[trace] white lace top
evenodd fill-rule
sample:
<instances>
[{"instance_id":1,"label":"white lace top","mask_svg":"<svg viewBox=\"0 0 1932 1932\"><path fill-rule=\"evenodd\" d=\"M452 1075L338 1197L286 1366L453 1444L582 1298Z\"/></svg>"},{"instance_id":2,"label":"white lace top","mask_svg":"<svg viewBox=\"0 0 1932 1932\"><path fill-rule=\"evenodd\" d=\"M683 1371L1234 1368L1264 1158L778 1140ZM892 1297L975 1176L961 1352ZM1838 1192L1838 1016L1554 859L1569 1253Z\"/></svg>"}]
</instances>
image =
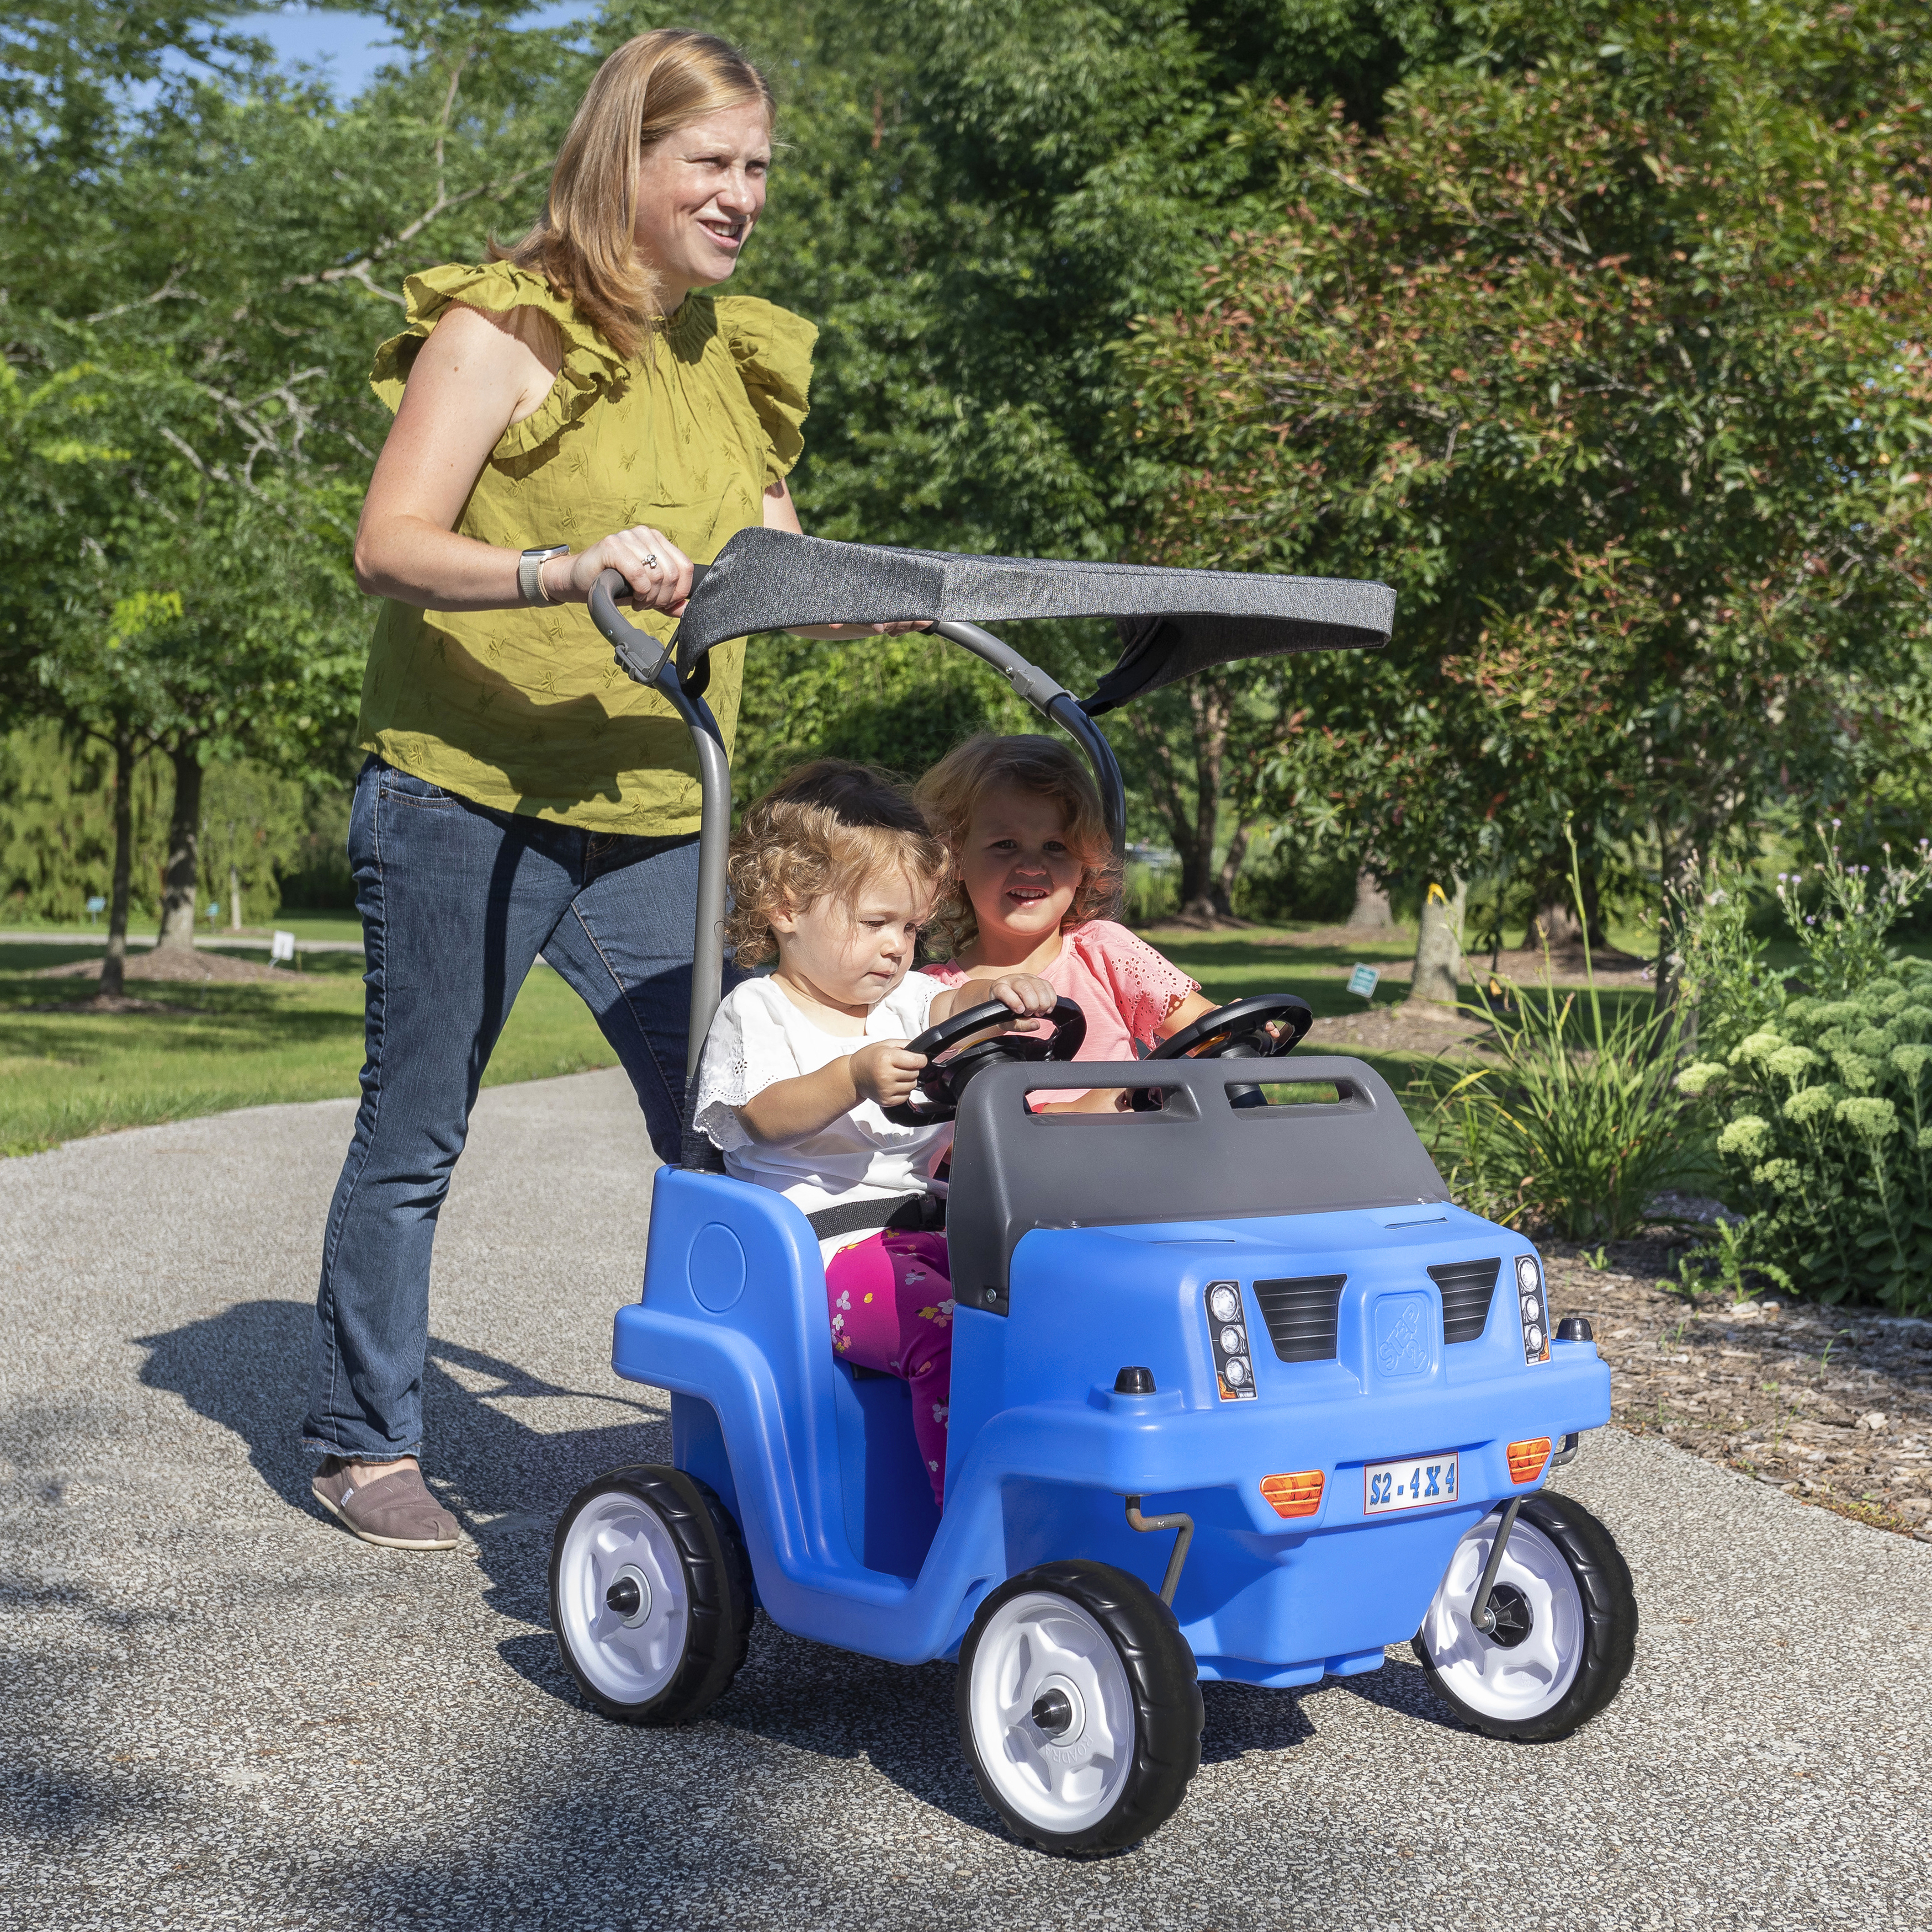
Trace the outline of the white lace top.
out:
<instances>
[{"instance_id":1,"label":"white lace top","mask_svg":"<svg viewBox=\"0 0 1932 1932\"><path fill-rule=\"evenodd\" d=\"M908 1129L888 1122L878 1104L868 1101L815 1134L782 1145L754 1141L735 1111L774 1082L812 1072L878 1039L910 1038L926 1028L932 1000L944 989L935 980L914 970L872 1010L863 1037L835 1036L816 1026L769 977L744 981L724 999L708 1032L698 1077L694 1124L723 1153L727 1172L738 1178L781 1191L808 1214L825 1208L921 1191L950 1142L952 1126ZM824 1257L863 1237L848 1233L820 1242Z\"/></svg>"}]
</instances>

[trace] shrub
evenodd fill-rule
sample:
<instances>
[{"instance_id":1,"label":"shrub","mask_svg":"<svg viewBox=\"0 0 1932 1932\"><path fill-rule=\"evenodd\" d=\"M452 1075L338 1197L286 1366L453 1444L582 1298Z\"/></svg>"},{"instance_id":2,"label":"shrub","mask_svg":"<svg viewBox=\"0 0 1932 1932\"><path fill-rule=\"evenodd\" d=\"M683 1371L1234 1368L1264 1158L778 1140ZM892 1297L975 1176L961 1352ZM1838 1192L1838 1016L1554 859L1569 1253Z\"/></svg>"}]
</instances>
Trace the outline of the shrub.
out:
<instances>
[{"instance_id":1,"label":"shrub","mask_svg":"<svg viewBox=\"0 0 1932 1932\"><path fill-rule=\"evenodd\" d=\"M1712 1106L1720 1124L1715 1142L1731 1204L1748 1214L1748 1251L1790 1273L1804 1291L1829 1301L1869 1299L1910 1312L1932 1312L1932 964L1902 959L1846 997L1805 997L1787 1001L1775 1022L1748 1034L1722 1059L1694 1062L1678 1076L1679 1091Z\"/></svg>"},{"instance_id":2,"label":"shrub","mask_svg":"<svg viewBox=\"0 0 1932 1932\"><path fill-rule=\"evenodd\" d=\"M1592 974L1584 995L1550 987L1510 988L1515 1011L1478 994L1478 1009L1490 1023L1502 1064L1468 1072L1438 1094L1424 1135L1459 1204L1506 1226L1533 1222L1567 1239L1592 1243L1626 1238L1641 1227L1651 1198L1678 1175L1684 1160L1684 1126L1693 1108L1673 1083L1678 1028L1674 1012L1657 1015L1648 999L1624 1000L1607 1019Z\"/></svg>"}]
</instances>

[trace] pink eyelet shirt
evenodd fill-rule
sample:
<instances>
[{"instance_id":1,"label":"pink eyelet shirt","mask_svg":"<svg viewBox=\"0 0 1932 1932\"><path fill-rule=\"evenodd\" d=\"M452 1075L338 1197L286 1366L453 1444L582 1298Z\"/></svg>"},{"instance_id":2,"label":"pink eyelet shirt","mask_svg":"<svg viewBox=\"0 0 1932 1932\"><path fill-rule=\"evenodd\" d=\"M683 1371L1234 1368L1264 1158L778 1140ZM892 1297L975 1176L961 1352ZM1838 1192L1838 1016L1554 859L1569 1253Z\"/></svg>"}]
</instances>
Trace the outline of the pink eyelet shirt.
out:
<instances>
[{"instance_id":1,"label":"pink eyelet shirt","mask_svg":"<svg viewBox=\"0 0 1932 1932\"><path fill-rule=\"evenodd\" d=\"M1200 985L1127 928L1114 921L1090 920L1065 932L1060 954L1039 972L1057 993L1081 1006L1088 1030L1076 1060L1128 1061L1138 1058L1133 1042L1151 1046L1161 1024ZM958 986L966 980L966 973L951 962L930 964L920 970L945 986ZM1080 1097L1079 1092L1054 1090L1050 1097L1063 1105Z\"/></svg>"}]
</instances>

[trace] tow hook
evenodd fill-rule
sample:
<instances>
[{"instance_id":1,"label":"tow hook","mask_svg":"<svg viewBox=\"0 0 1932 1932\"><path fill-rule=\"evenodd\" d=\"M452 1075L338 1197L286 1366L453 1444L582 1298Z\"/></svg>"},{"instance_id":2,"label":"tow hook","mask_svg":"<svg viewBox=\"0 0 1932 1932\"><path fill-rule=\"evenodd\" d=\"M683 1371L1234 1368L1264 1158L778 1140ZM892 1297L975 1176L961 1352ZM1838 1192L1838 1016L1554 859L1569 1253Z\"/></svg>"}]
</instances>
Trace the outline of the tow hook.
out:
<instances>
[{"instance_id":1,"label":"tow hook","mask_svg":"<svg viewBox=\"0 0 1932 1932\"><path fill-rule=\"evenodd\" d=\"M1512 1498L1505 1506L1472 1605L1469 1619L1476 1631L1489 1636L1495 1634L1497 1620L1491 1599L1501 1562L1521 1506L1521 1497Z\"/></svg>"},{"instance_id":2,"label":"tow hook","mask_svg":"<svg viewBox=\"0 0 1932 1932\"><path fill-rule=\"evenodd\" d=\"M1125 1498L1126 1519L1130 1527L1137 1532L1152 1532L1170 1529L1178 1532L1159 1594L1162 1602L1171 1607L1194 1530L1194 1522L1190 1515L1178 1513L1151 1516L1143 1516L1139 1508L1143 1497L1135 1494Z\"/></svg>"}]
</instances>

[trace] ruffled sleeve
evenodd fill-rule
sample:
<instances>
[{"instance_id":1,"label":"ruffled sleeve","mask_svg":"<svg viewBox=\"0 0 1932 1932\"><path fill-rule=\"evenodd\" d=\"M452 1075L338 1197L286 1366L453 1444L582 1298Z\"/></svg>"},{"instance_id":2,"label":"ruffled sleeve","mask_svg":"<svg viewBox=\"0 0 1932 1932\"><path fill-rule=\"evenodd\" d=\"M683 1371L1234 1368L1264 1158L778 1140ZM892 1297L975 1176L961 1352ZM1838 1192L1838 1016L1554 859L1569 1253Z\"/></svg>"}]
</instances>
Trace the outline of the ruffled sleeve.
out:
<instances>
[{"instance_id":1,"label":"ruffled sleeve","mask_svg":"<svg viewBox=\"0 0 1932 1932\"><path fill-rule=\"evenodd\" d=\"M770 992L758 980L742 982L722 1000L707 1032L700 1066L693 1115L694 1126L722 1151L732 1152L750 1144L751 1137L736 1111L777 1080L796 1077L800 1070L782 1023L770 1006Z\"/></svg>"},{"instance_id":2,"label":"ruffled sleeve","mask_svg":"<svg viewBox=\"0 0 1932 1932\"><path fill-rule=\"evenodd\" d=\"M406 278L404 292L408 328L378 346L370 375L371 386L392 412L399 406L408 374L423 341L448 308L457 304L500 316L520 308L535 308L549 317L559 329L563 350L562 367L548 397L534 412L508 428L491 454L495 460L524 455L540 448L626 376L625 361L543 277L505 261L476 267L458 264L442 266Z\"/></svg>"},{"instance_id":3,"label":"ruffled sleeve","mask_svg":"<svg viewBox=\"0 0 1932 1932\"><path fill-rule=\"evenodd\" d=\"M1188 996L1201 990L1198 983L1126 928L1112 921L1094 920L1076 928L1069 942L1078 946L1096 976L1110 988L1118 1010L1132 1038L1150 1043L1156 1038L1158 1028Z\"/></svg>"},{"instance_id":4,"label":"ruffled sleeve","mask_svg":"<svg viewBox=\"0 0 1932 1932\"><path fill-rule=\"evenodd\" d=\"M808 410L808 394L817 328L800 316L760 299L748 297L717 298L716 316L768 443L765 482L768 487L788 476L803 449L802 426Z\"/></svg>"}]
</instances>

